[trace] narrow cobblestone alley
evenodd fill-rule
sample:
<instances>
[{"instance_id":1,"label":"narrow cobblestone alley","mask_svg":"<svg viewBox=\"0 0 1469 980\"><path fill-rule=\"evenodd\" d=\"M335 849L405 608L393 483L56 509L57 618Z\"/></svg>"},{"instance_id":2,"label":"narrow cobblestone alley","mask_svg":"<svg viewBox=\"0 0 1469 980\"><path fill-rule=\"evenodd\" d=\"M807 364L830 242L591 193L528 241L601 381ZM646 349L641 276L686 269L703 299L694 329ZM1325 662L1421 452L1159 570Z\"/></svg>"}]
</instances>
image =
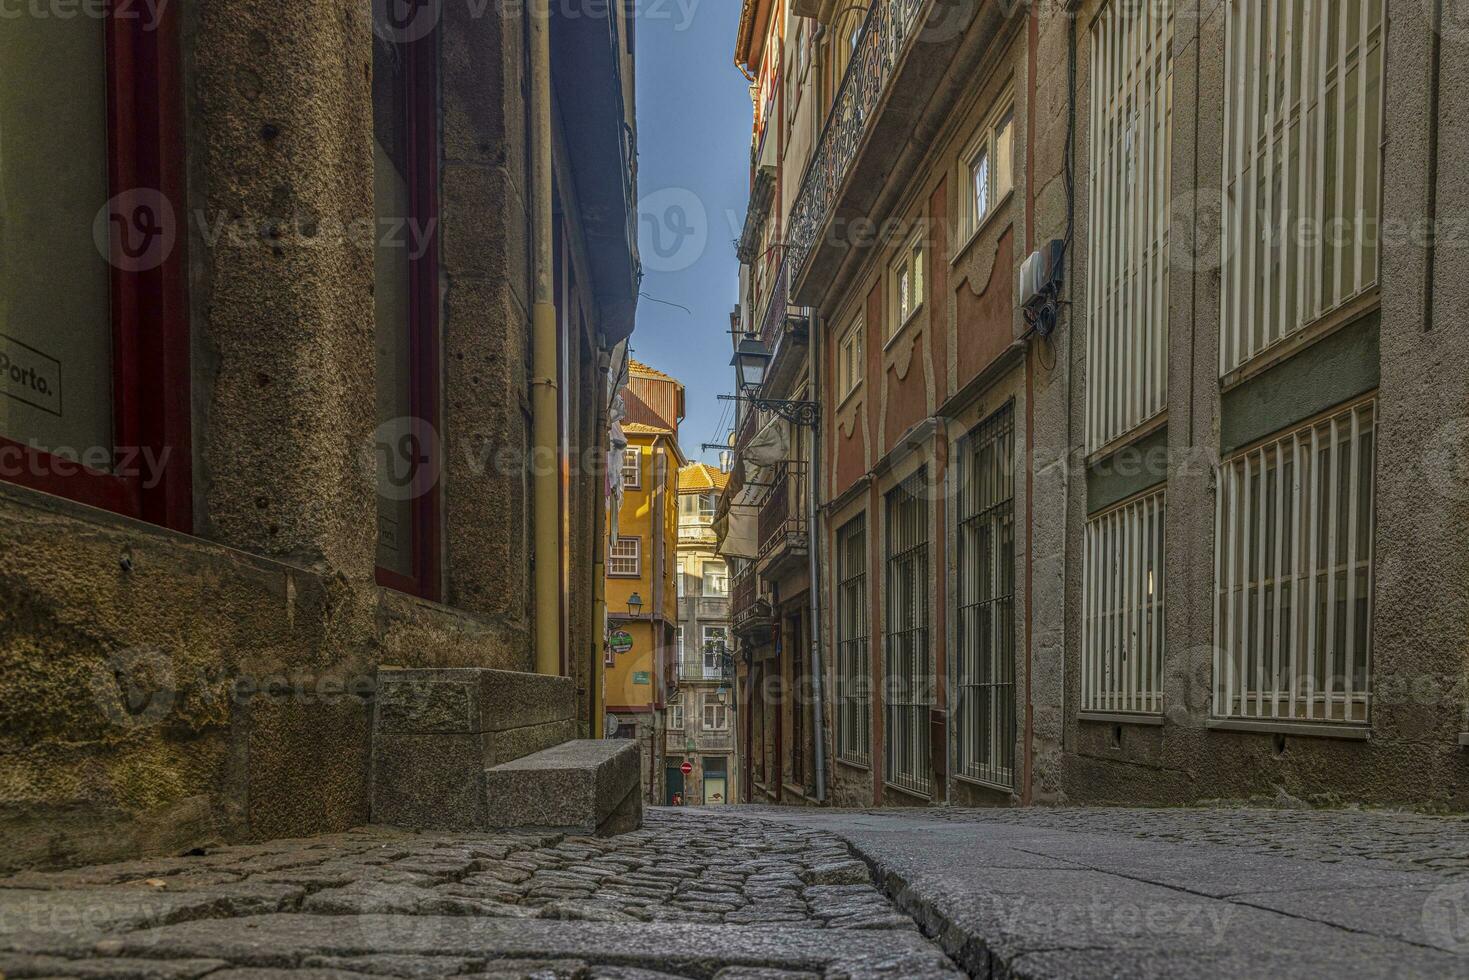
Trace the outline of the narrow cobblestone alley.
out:
<instances>
[{"instance_id":1,"label":"narrow cobblestone alley","mask_svg":"<svg viewBox=\"0 0 1469 980\"><path fill-rule=\"evenodd\" d=\"M951 962L873 887L867 867L830 833L735 816L731 811L655 810L642 831L609 839L527 834L418 834L375 828L324 837L213 849L198 855L127 862L52 873L29 872L0 882L0 976L241 980L282 975L305 980L368 977L616 978L646 980L668 977L958 977Z\"/></svg>"}]
</instances>

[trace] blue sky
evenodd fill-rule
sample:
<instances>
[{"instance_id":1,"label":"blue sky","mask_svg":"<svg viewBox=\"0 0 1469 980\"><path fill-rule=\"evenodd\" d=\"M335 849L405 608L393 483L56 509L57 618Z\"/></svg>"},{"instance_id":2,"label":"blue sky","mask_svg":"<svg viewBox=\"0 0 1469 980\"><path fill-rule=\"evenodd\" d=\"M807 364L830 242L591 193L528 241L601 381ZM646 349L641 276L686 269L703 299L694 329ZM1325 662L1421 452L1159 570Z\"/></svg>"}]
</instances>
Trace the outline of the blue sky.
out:
<instances>
[{"instance_id":1,"label":"blue sky","mask_svg":"<svg viewBox=\"0 0 1469 980\"><path fill-rule=\"evenodd\" d=\"M681 444L689 458L717 462L717 452L701 453L700 443L725 440L733 406L715 397L733 389L727 319L738 295L738 264L733 248L748 198L751 109L747 82L732 62L740 5L732 0L653 0L638 4L637 45L637 104L639 135L640 244L645 274L633 342L633 357L680 379L687 387L687 416L681 428Z\"/></svg>"}]
</instances>

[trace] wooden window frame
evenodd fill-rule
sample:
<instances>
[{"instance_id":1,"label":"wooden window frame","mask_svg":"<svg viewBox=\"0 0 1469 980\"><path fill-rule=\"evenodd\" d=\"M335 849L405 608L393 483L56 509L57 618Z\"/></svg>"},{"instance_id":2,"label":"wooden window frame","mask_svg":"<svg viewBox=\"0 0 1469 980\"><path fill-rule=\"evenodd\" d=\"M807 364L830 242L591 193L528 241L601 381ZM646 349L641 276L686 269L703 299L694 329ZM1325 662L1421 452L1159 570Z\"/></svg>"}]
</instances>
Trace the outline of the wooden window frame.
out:
<instances>
[{"instance_id":1,"label":"wooden window frame","mask_svg":"<svg viewBox=\"0 0 1469 980\"><path fill-rule=\"evenodd\" d=\"M642 467L642 456L640 447L629 446L623 450L622 472L624 489L642 489L641 471ZM635 462L629 464L629 458L635 458ZM629 470L633 478L629 480Z\"/></svg>"},{"instance_id":2,"label":"wooden window frame","mask_svg":"<svg viewBox=\"0 0 1469 980\"><path fill-rule=\"evenodd\" d=\"M924 308L928 278L925 222L920 221L918 230L904 242L899 254L889 266L887 279L889 296L887 337L889 342L900 334L906 326L914 320ZM908 279L906 295L901 284L905 273ZM911 305L905 310L903 305L905 298L911 301Z\"/></svg>"},{"instance_id":3,"label":"wooden window frame","mask_svg":"<svg viewBox=\"0 0 1469 980\"><path fill-rule=\"evenodd\" d=\"M956 224L960 246L954 253L955 258L962 254L970 243L990 221L1014 191L1015 105L1013 93L1007 88L995 103L962 152L957 163L956 185L960 191L956 196ZM982 154L987 161L986 188L986 208L983 214L976 213L977 202L974 190L974 165ZM1000 163L1002 159L999 143L1001 122L1009 122L1010 138L1009 186L1002 186L1000 180Z\"/></svg>"},{"instance_id":4,"label":"wooden window frame","mask_svg":"<svg viewBox=\"0 0 1469 980\"><path fill-rule=\"evenodd\" d=\"M405 155L411 223L427 235L425 246L409 256L409 400L411 416L436 429L440 420L440 331L438 229L439 225L438 26L425 36L400 46L404 56ZM411 546L412 574L406 575L377 565L375 572L377 584L435 602L441 597L441 557L442 509L438 482L412 501Z\"/></svg>"},{"instance_id":5,"label":"wooden window frame","mask_svg":"<svg viewBox=\"0 0 1469 980\"><path fill-rule=\"evenodd\" d=\"M123 473L107 472L0 435L0 462L9 482L187 533L192 532L191 427L189 324L186 281L186 236L176 220L187 213L178 14L171 6L157 11L157 24L126 14L125 5L109 1L105 32L108 179L110 219L130 228L136 214L117 214L118 207L129 207L128 191L156 192L174 211L173 239L161 261L140 269L135 257L119 253L119 236L111 236L109 288L112 343L113 465ZM149 457L160 467L155 474L142 471Z\"/></svg>"},{"instance_id":6,"label":"wooden window frame","mask_svg":"<svg viewBox=\"0 0 1469 980\"><path fill-rule=\"evenodd\" d=\"M636 579L641 578L642 570L642 544L641 537L635 536L618 535L613 541L608 553L608 569L607 574L609 578L630 579ZM631 560L636 564L633 572L617 572L611 571L613 560ZM633 543L635 555L629 556L616 554L617 546L629 542Z\"/></svg>"},{"instance_id":7,"label":"wooden window frame","mask_svg":"<svg viewBox=\"0 0 1469 980\"><path fill-rule=\"evenodd\" d=\"M842 336L838 346L838 387L839 403L844 402L863 382L865 352L865 317L859 315L854 322Z\"/></svg>"}]
</instances>

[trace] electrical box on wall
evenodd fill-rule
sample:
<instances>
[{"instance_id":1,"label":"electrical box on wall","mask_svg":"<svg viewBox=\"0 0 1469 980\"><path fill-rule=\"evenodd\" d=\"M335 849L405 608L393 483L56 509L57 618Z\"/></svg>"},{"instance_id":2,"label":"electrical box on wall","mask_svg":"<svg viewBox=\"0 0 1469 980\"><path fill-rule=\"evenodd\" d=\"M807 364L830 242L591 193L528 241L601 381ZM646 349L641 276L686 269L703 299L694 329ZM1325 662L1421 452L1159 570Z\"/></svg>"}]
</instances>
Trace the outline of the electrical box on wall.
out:
<instances>
[{"instance_id":1,"label":"electrical box on wall","mask_svg":"<svg viewBox=\"0 0 1469 980\"><path fill-rule=\"evenodd\" d=\"M1020 304L1027 323L1041 336L1048 336L1056 326L1064 277L1064 264L1065 244L1060 240L1052 240L1025 260L1021 269L1019 287Z\"/></svg>"}]
</instances>

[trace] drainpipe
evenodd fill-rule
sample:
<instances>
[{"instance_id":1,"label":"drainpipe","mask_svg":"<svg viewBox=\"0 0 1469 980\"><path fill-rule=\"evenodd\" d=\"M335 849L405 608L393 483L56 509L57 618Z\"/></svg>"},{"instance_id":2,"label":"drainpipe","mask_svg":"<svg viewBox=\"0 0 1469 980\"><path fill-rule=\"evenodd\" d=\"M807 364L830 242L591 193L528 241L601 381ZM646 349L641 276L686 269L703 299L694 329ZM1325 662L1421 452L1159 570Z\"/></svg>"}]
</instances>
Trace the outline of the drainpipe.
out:
<instances>
[{"instance_id":1,"label":"drainpipe","mask_svg":"<svg viewBox=\"0 0 1469 980\"><path fill-rule=\"evenodd\" d=\"M593 516L593 621L595 642L592 649L592 662L587 674L591 691L589 737L597 740L605 737L605 645L608 641L607 630L606 579L605 574L608 500L606 496L606 480L605 474L598 489L598 503ZM596 432L603 443L607 443L609 426L607 375L611 358L604 352L598 361L597 409ZM610 445L603 445L603 459L606 460Z\"/></svg>"},{"instance_id":2,"label":"drainpipe","mask_svg":"<svg viewBox=\"0 0 1469 980\"><path fill-rule=\"evenodd\" d=\"M818 525L819 511L818 502L820 447L820 417L811 428L812 441L808 471L808 565L810 608L810 668L812 680L813 714L813 761L816 801L823 804L827 798L827 780L825 747L823 659L821 653L821 613L818 547L822 537ZM814 314L808 326L808 370L810 381L808 398L819 399L819 332Z\"/></svg>"},{"instance_id":3,"label":"drainpipe","mask_svg":"<svg viewBox=\"0 0 1469 980\"><path fill-rule=\"evenodd\" d=\"M549 0L535 0L528 8L530 15L532 237L534 274L532 334L533 355L531 384L534 553L535 671L540 674L561 674L561 621L559 579L557 452L557 321L553 290L553 240L550 17Z\"/></svg>"}]
</instances>

